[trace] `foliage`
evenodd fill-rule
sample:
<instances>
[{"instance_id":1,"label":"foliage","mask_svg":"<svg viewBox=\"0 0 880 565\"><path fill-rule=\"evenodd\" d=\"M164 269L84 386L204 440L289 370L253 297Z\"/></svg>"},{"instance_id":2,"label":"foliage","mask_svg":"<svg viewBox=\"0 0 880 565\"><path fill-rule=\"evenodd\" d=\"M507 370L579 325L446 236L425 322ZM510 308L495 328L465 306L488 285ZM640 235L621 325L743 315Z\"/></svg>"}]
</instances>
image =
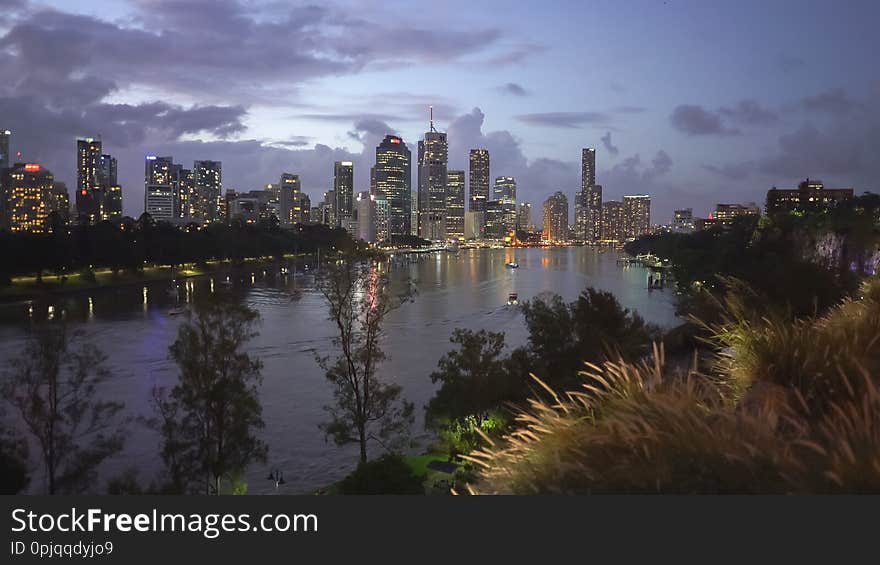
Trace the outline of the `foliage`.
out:
<instances>
[{"instance_id":1,"label":"foliage","mask_svg":"<svg viewBox=\"0 0 880 565\"><path fill-rule=\"evenodd\" d=\"M698 295L703 292L722 294L727 291L724 280L733 278L744 282L760 296L765 297L764 306L780 305L796 316L806 316L826 310L855 288L856 274L850 271L848 260L830 268L812 257L810 241L816 234L835 229L850 233L843 219L831 220L828 213L820 217L809 215L803 218L785 215L759 221L753 217L740 218L727 228L718 227L690 234L667 233L646 236L627 245L626 249L630 254L650 253L670 259L678 289L684 296L679 305L680 312L709 318L718 314L705 308L710 304ZM832 214L841 219L846 211L842 208ZM857 238L847 238L847 249L853 246ZM866 237L862 237L860 246L868 245Z\"/></svg>"},{"instance_id":2,"label":"foliage","mask_svg":"<svg viewBox=\"0 0 880 565\"><path fill-rule=\"evenodd\" d=\"M670 370L665 363L662 346L656 348L653 362L605 361L601 366L586 365L581 386L561 395L536 377L545 391L517 415L517 428L500 440L486 439L486 446L467 457L482 470L471 491L493 493L555 493L578 494L616 492L703 493L880 493L880 402L878 340L880 325L880 281L866 281L858 299L848 299L819 318L791 320L757 316L731 296L724 302L728 317L719 325L712 325L711 344L720 353L712 374L702 374L694 368L683 374Z\"/></svg>"},{"instance_id":3,"label":"foliage","mask_svg":"<svg viewBox=\"0 0 880 565\"><path fill-rule=\"evenodd\" d=\"M360 463L357 469L340 483L340 494L352 495L391 494L404 495L424 495L424 488L423 483L426 477L416 475L402 456L393 454L387 454L378 459Z\"/></svg>"},{"instance_id":4,"label":"foliage","mask_svg":"<svg viewBox=\"0 0 880 565\"><path fill-rule=\"evenodd\" d=\"M221 494L222 480L233 481L250 463L266 460L267 446L255 436L256 431L263 428L262 409L258 396L262 364L243 350L244 345L257 334L253 329L258 320L258 314L244 305L211 300L197 306L179 330L177 340L169 347L170 355L180 369L179 383L169 392L157 390L154 397L159 417L157 423L163 438L162 455L174 489L183 492Z\"/></svg>"},{"instance_id":5,"label":"foliage","mask_svg":"<svg viewBox=\"0 0 880 565\"><path fill-rule=\"evenodd\" d=\"M106 356L91 343L80 343L80 333L69 334L64 324L48 324L36 328L32 333L21 355L9 363L2 389L3 398L14 408L37 445L44 472L45 493L52 494L84 492L93 484L98 468L103 461L121 450L123 443L122 422L118 415L124 406L120 403L97 400L97 388L111 376L104 364Z\"/></svg>"},{"instance_id":6,"label":"foliage","mask_svg":"<svg viewBox=\"0 0 880 565\"><path fill-rule=\"evenodd\" d=\"M383 324L387 315L411 298L410 292L394 297L389 287L382 282L374 262L359 262L353 255L346 255L325 270L319 282L319 288L328 305L330 319L338 332L334 342L341 352L335 359L318 356L317 360L333 387L335 404L324 407L331 419L320 428L339 445L354 443L359 444L361 464L367 462L367 445L375 441L389 451L397 450L408 441L410 428L413 421L413 404L401 399L401 386L383 382L377 372L385 356L381 343L384 336Z\"/></svg>"},{"instance_id":7,"label":"foliage","mask_svg":"<svg viewBox=\"0 0 880 565\"><path fill-rule=\"evenodd\" d=\"M280 256L287 253L315 253L320 247L326 255L336 251L350 252L362 249L345 231L322 225L299 225L294 229L282 229L273 223L251 224L235 221L229 224L214 223L200 229L194 224L183 228L167 223L155 221L145 213L138 221L126 217L119 222L104 221L94 225L76 225L45 235L0 231L0 280L8 283L11 276L45 272L66 273L95 268L109 268L116 272L123 270L137 271L147 264L175 265L213 260L240 260L247 257Z\"/></svg>"},{"instance_id":8,"label":"foliage","mask_svg":"<svg viewBox=\"0 0 880 565\"><path fill-rule=\"evenodd\" d=\"M558 294L537 298L524 304L523 311L529 334L528 359L530 372L548 376L550 384L554 386L569 386L577 381L577 375L585 359L600 360L605 358L635 360L649 353L651 341L659 335L659 329L647 323L636 313L622 307L613 294L587 287L574 303L566 304Z\"/></svg>"}]
</instances>

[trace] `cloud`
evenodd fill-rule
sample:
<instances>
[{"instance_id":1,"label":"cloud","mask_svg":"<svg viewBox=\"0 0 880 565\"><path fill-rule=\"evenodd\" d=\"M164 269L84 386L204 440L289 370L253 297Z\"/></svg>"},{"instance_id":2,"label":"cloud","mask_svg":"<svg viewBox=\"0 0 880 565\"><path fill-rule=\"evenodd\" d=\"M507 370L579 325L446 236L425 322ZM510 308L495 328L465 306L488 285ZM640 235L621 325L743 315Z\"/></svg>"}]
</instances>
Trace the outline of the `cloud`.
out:
<instances>
[{"instance_id":1,"label":"cloud","mask_svg":"<svg viewBox=\"0 0 880 565\"><path fill-rule=\"evenodd\" d=\"M803 98L801 102L803 108L811 112L824 113L840 117L846 116L867 108L862 102L853 99L842 89L834 89L817 95Z\"/></svg>"},{"instance_id":2,"label":"cloud","mask_svg":"<svg viewBox=\"0 0 880 565\"><path fill-rule=\"evenodd\" d=\"M89 16L37 7L12 23L0 40L0 50L15 54L0 61L0 70L6 76L15 76L17 92L44 96L54 88L70 91L69 80L100 78L108 82L93 92L96 101L109 92L129 87L148 87L208 99L222 97L226 102L248 103L277 100L285 95L293 96L304 82L316 78L352 74L373 68L397 68L421 64L453 64L494 46L503 34L494 28L453 29L412 26L370 10L370 20L329 5L298 7L277 6L271 17L266 17L259 6L242 0L133 0L134 19L122 23L105 21Z\"/></svg>"},{"instance_id":3,"label":"cloud","mask_svg":"<svg viewBox=\"0 0 880 565\"><path fill-rule=\"evenodd\" d=\"M505 84L500 86L495 89L502 93L520 97L525 97L529 94L524 87L516 83L509 82Z\"/></svg>"},{"instance_id":4,"label":"cloud","mask_svg":"<svg viewBox=\"0 0 880 565\"><path fill-rule=\"evenodd\" d=\"M610 131L600 138L605 148L610 155L616 156L619 152L619 148L612 143L611 134Z\"/></svg>"},{"instance_id":5,"label":"cloud","mask_svg":"<svg viewBox=\"0 0 880 565\"><path fill-rule=\"evenodd\" d=\"M779 119L778 115L772 111L761 106L756 100L741 100L737 105L731 108L723 107L719 110L719 114L735 122L746 125L752 125L763 126L776 123Z\"/></svg>"},{"instance_id":6,"label":"cloud","mask_svg":"<svg viewBox=\"0 0 880 565\"><path fill-rule=\"evenodd\" d=\"M558 128L579 128L586 124L603 124L608 122L609 118L606 114L599 112L550 112L546 113L535 113L519 115L515 116L515 119L529 125Z\"/></svg>"},{"instance_id":7,"label":"cloud","mask_svg":"<svg viewBox=\"0 0 880 565\"><path fill-rule=\"evenodd\" d=\"M667 174L671 170L673 163L672 158L662 149L657 152L655 157L651 160L651 167L647 169L643 172L643 178L647 180L653 179L655 177Z\"/></svg>"},{"instance_id":8,"label":"cloud","mask_svg":"<svg viewBox=\"0 0 880 565\"><path fill-rule=\"evenodd\" d=\"M625 114L638 114L643 113L648 110L644 107L636 106L629 106L623 105L625 106L619 106L614 109L615 112Z\"/></svg>"},{"instance_id":9,"label":"cloud","mask_svg":"<svg viewBox=\"0 0 880 565\"><path fill-rule=\"evenodd\" d=\"M751 161L742 163L732 163L720 166L712 165L702 165L703 169L723 178L730 180L742 180L748 177L755 169L755 164Z\"/></svg>"},{"instance_id":10,"label":"cloud","mask_svg":"<svg viewBox=\"0 0 880 565\"><path fill-rule=\"evenodd\" d=\"M738 133L736 130L729 129L725 127L719 114L705 110L702 106L694 105L681 105L675 108L670 118L670 120L674 128L686 134L695 136L700 135L732 135Z\"/></svg>"}]
</instances>

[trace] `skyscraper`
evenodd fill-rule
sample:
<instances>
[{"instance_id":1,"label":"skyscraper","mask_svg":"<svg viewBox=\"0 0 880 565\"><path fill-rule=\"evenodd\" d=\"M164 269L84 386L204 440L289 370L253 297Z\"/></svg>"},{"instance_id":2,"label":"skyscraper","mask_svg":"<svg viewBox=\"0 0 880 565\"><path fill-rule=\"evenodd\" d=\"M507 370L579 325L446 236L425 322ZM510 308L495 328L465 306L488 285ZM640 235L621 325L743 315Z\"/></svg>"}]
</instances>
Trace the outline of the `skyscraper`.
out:
<instances>
[{"instance_id":1,"label":"skyscraper","mask_svg":"<svg viewBox=\"0 0 880 565\"><path fill-rule=\"evenodd\" d=\"M117 177L117 159L110 155L106 154L101 154L99 158L99 191L97 195L98 201L99 219L104 220L118 219L121 218L121 187L119 187ZM118 187L120 190L110 190L114 187Z\"/></svg>"},{"instance_id":2,"label":"skyscraper","mask_svg":"<svg viewBox=\"0 0 880 565\"><path fill-rule=\"evenodd\" d=\"M568 200L564 193L557 191L544 202L543 209L543 227L542 240L546 242L563 242L568 240Z\"/></svg>"},{"instance_id":3,"label":"skyscraper","mask_svg":"<svg viewBox=\"0 0 880 565\"><path fill-rule=\"evenodd\" d=\"M435 241L441 241L446 239L446 227L445 222L447 191L447 179L448 147L446 133L439 132L435 129L433 119L433 109L431 115L429 131L425 133L424 140L419 142L418 196L419 204L419 235L423 238Z\"/></svg>"},{"instance_id":4,"label":"skyscraper","mask_svg":"<svg viewBox=\"0 0 880 565\"><path fill-rule=\"evenodd\" d=\"M91 138L77 139L77 181L76 202L77 214L80 221L92 224L100 219L102 172L101 162L102 150L102 141Z\"/></svg>"},{"instance_id":5,"label":"skyscraper","mask_svg":"<svg viewBox=\"0 0 880 565\"><path fill-rule=\"evenodd\" d=\"M46 233L52 230L47 221L50 213L57 210L54 188L54 178L51 172L34 163L16 165L9 173L10 182L9 207L10 214L9 229L14 232Z\"/></svg>"},{"instance_id":6,"label":"skyscraper","mask_svg":"<svg viewBox=\"0 0 880 565\"><path fill-rule=\"evenodd\" d=\"M650 231L650 210L651 200L649 195L628 195L623 197L624 229L624 234L627 239L634 239L646 234Z\"/></svg>"},{"instance_id":7,"label":"skyscraper","mask_svg":"<svg viewBox=\"0 0 880 565\"><path fill-rule=\"evenodd\" d=\"M376 159L372 175L372 179L375 185L374 192L384 194L388 202L388 236L391 241L397 238L410 235L412 230L411 217L412 209L411 186L411 152L401 138L393 135L386 135L383 140L376 148Z\"/></svg>"},{"instance_id":8,"label":"skyscraper","mask_svg":"<svg viewBox=\"0 0 880 565\"><path fill-rule=\"evenodd\" d=\"M495 179L493 190L493 199L499 201L501 205L503 217L502 221L506 235L516 229L517 220L516 193L517 188L515 178L507 176L500 176Z\"/></svg>"},{"instance_id":9,"label":"skyscraper","mask_svg":"<svg viewBox=\"0 0 880 565\"><path fill-rule=\"evenodd\" d=\"M528 202L524 202L519 205L519 211L517 217L517 223L516 230L529 231L532 225L532 205Z\"/></svg>"},{"instance_id":10,"label":"skyscraper","mask_svg":"<svg viewBox=\"0 0 880 565\"><path fill-rule=\"evenodd\" d=\"M194 161L193 172L194 177L193 192L191 199L192 218L199 223L209 223L220 219L220 200L222 188L222 163L218 161L204 160Z\"/></svg>"},{"instance_id":11,"label":"skyscraper","mask_svg":"<svg viewBox=\"0 0 880 565\"><path fill-rule=\"evenodd\" d=\"M0 230L9 228L9 186L10 182L9 175L12 166L11 157L11 136L12 134L10 130L2 130L0 133Z\"/></svg>"},{"instance_id":12,"label":"skyscraper","mask_svg":"<svg viewBox=\"0 0 880 565\"><path fill-rule=\"evenodd\" d=\"M279 207L281 215L279 219L281 225L289 227L302 222L301 205L301 188L299 176L291 173L282 173L279 184Z\"/></svg>"},{"instance_id":13,"label":"skyscraper","mask_svg":"<svg viewBox=\"0 0 880 565\"><path fill-rule=\"evenodd\" d=\"M674 210L672 230L676 233L692 233L695 228L693 213L693 208L685 208L685 209Z\"/></svg>"},{"instance_id":14,"label":"skyscraper","mask_svg":"<svg viewBox=\"0 0 880 565\"><path fill-rule=\"evenodd\" d=\"M353 219L355 206L354 193L353 163L349 161L336 161L334 164L334 183L333 187L336 199L336 218L337 226L345 226L346 222Z\"/></svg>"},{"instance_id":15,"label":"skyscraper","mask_svg":"<svg viewBox=\"0 0 880 565\"><path fill-rule=\"evenodd\" d=\"M182 165L176 164L174 166L172 179L174 184L175 200L175 217L180 218L191 218L193 215L193 195L195 191L195 175L192 169L186 169ZM221 217L225 215L220 213Z\"/></svg>"},{"instance_id":16,"label":"skyscraper","mask_svg":"<svg viewBox=\"0 0 880 565\"><path fill-rule=\"evenodd\" d=\"M622 243L625 239L623 203L618 201L604 201L602 207L603 211L602 228L602 235L603 241L613 244Z\"/></svg>"},{"instance_id":17,"label":"skyscraper","mask_svg":"<svg viewBox=\"0 0 880 565\"><path fill-rule=\"evenodd\" d=\"M601 239L602 217L602 186L596 184L596 150L592 148L583 148L582 153L582 181L581 188L575 196L575 235L579 240L587 242L596 242Z\"/></svg>"},{"instance_id":18,"label":"skyscraper","mask_svg":"<svg viewBox=\"0 0 880 565\"><path fill-rule=\"evenodd\" d=\"M173 221L175 213L174 182L173 176L174 165L172 156L159 157L150 155L145 158L145 194L144 209L154 220Z\"/></svg>"},{"instance_id":19,"label":"skyscraper","mask_svg":"<svg viewBox=\"0 0 880 565\"><path fill-rule=\"evenodd\" d=\"M447 174L446 230L446 237L451 240L456 239L460 240L464 239L465 190L465 171L461 170L449 170Z\"/></svg>"},{"instance_id":20,"label":"skyscraper","mask_svg":"<svg viewBox=\"0 0 880 565\"><path fill-rule=\"evenodd\" d=\"M469 155L469 209L472 211L484 211L486 202L490 197L489 193L490 189L490 156L487 149L471 149Z\"/></svg>"}]
</instances>

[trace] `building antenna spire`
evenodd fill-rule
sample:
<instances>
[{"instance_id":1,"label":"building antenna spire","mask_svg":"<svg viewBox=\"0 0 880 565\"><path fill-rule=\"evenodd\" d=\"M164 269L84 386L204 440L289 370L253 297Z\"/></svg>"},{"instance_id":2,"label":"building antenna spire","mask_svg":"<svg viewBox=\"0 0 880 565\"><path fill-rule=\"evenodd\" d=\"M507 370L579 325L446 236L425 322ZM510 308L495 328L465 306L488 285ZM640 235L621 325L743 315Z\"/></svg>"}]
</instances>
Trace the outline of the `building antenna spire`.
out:
<instances>
[{"instance_id":1,"label":"building antenna spire","mask_svg":"<svg viewBox=\"0 0 880 565\"><path fill-rule=\"evenodd\" d=\"M434 126L433 113L433 107L432 104L429 108L430 131L432 132L436 132L436 130Z\"/></svg>"}]
</instances>

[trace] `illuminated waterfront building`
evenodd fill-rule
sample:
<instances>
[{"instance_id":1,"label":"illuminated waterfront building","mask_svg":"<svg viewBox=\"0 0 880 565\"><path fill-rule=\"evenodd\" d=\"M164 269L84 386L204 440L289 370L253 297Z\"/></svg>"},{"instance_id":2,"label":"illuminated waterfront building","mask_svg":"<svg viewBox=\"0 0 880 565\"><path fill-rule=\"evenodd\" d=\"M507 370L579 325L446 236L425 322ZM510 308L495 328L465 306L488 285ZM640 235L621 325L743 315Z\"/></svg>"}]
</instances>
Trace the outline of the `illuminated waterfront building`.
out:
<instances>
[{"instance_id":1,"label":"illuminated waterfront building","mask_svg":"<svg viewBox=\"0 0 880 565\"><path fill-rule=\"evenodd\" d=\"M568 240L569 224L569 213L568 200L564 193L557 191L544 202L543 209L543 224L542 241L550 243L563 242Z\"/></svg>"}]
</instances>

